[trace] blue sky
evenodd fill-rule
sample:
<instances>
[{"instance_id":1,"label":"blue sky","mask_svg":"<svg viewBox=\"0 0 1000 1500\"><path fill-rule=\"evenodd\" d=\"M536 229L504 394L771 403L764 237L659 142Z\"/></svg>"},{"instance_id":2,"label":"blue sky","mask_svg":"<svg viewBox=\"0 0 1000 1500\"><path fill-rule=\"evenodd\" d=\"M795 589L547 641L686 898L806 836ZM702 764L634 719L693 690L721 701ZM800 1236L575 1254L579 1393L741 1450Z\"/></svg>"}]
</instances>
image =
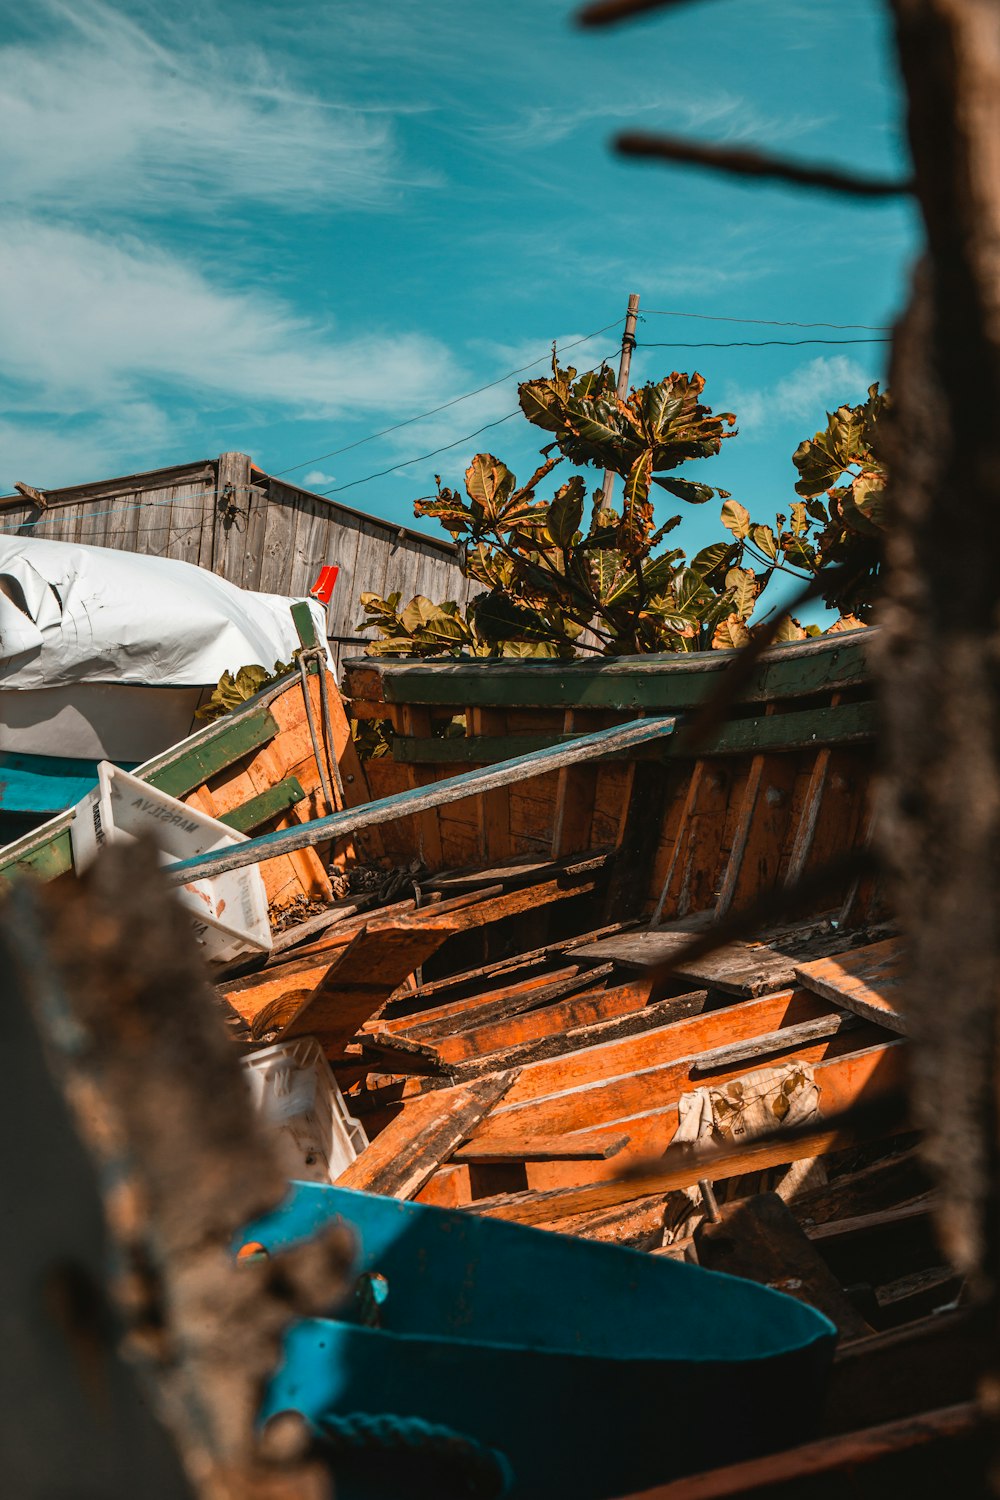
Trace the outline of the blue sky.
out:
<instances>
[{"instance_id":1,"label":"blue sky","mask_svg":"<svg viewBox=\"0 0 1000 1500\"><path fill-rule=\"evenodd\" d=\"M623 316L627 293L639 291L643 308L713 317L884 325L900 307L918 235L910 208L863 204L615 159L607 140L627 125L776 149L884 172L906 169L885 5L866 0L713 0L606 32L579 32L563 0L341 0L328 4L205 1L197 7L44 0L27 7L3 1L0 271L0 484L59 485L242 449L273 474L280 471L370 512L412 524L412 499L429 491L435 471L455 484L475 450L488 448L526 475L543 437L516 417L440 455L363 484L367 475L460 439L516 408L514 380L341 455L321 456L473 389ZM649 311L639 330L634 379L695 367L707 377L706 400L738 414L740 433L702 473L740 498L761 521L788 505L795 443L884 372L884 344L685 350L679 343L749 339L867 336L661 316ZM720 533L716 506L686 510L680 541L692 550ZM615 328L568 355L580 369L617 350Z\"/></svg>"}]
</instances>

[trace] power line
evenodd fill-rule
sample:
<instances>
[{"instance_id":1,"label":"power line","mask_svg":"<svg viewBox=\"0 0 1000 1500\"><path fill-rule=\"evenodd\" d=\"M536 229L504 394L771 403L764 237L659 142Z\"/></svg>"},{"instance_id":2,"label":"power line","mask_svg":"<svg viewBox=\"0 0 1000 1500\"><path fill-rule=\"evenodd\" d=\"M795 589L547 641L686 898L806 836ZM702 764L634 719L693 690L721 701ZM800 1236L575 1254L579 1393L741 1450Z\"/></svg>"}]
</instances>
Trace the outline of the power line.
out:
<instances>
[{"instance_id":1,"label":"power line","mask_svg":"<svg viewBox=\"0 0 1000 1500\"><path fill-rule=\"evenodd\" d=\"M708 321L808 329L821 328L842 331L892 332L892 325L861 325L818 322L804 322L749 318L737 318L718 315L709 315L669 310L645 309L643 314Z\"/></svg>"},{"instance_id":2,"label":"power line","mask_svg":"<svg viewBox=\"0 0 1000 1500\"><path fill-rule=\"evenodd\" d=\"M862 339L839 340L815 339L742 341L726 342L656 342L638 341L638 346L647 348L688 349L717 349L779 347L797 347L811 345L817 345L838 347L857 345L888 344L892 339Z\"/></svg>"},{"instance_id":3,"label":"power line","mask_svg":"<svg viewBox=\"0 0 1000 1500\"><path fill-rule=\"evenodd\" d=\"M325 497L336 494L398 471L413 464L425 461L459 446L486 431L501 425L522 412L519 407L467 434L426 454L419 455L345 484L317 492ZM600 368L612 356L608 355L583 374Z\"/></svg>"},{"instance_id":4,"label":"power line","mask_svg":"<svg viewBox=\"0 0 1000 1500\"><path fill-rule=\"evenodd\" d=\"M340 486L316 492L325 497L339 493L393 473L412 464L427 460L461 445L481 433L504 423L520 413L519 408L450 443L425 454L414 457Z\"/></svg>"},{"instance_id":5,"label":"power line","mask_svg":"<svg viewBox=\"0 0 1000 1500\"><path fill-rule=\"evenodd\" d=\"M335 457L402 428L437 414L500 385L540 363L551 355L549 350L523 366L508 372L495 380L429 410L408 418L337 449L302 462L278 472L274 477L280 477L329 458ZM621 324L625 319L620 318L602 328L558 348L556 352L560 354L579 346Z\"/></svg>"}]
</instances>

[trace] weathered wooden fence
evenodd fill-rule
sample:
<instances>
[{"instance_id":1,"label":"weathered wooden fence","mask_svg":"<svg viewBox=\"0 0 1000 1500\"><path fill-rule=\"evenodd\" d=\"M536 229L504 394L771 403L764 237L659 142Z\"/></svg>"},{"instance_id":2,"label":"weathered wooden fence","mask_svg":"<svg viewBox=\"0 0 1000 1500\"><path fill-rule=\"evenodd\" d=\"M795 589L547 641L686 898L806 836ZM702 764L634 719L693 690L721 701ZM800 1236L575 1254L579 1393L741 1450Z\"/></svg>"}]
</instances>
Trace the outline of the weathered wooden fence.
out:
<instances>
[{"instance_id":1,"label":"weathered wooden fence","mask_svg":"<svg viewBox=\"0 0 1000 1500\"><path fill-rule=\"evenodd\" d=\"M359 594L365 590L384 593L400 588L406 599L420 592L436 600L453 598L465 603L469 590L452 544L362 513L267 475L242 453L225 453L218 458L44 492L45 508L21 494L0 498L0 531L175 558L200 565L245 588L278 594L305 595L326 563L341 569L327 613L327 633L336 660L344 649L361 648Z\"/></svg>"}]
</instances>

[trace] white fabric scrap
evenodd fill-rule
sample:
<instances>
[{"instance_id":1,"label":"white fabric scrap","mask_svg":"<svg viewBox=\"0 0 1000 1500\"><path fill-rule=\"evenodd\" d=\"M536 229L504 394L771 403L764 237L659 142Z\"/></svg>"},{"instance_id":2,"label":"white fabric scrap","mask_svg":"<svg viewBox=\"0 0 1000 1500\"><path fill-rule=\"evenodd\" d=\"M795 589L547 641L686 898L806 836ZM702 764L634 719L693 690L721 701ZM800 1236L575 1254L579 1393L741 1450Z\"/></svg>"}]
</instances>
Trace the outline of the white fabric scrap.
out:
<instances>
[{"instance_id":1,"label":"white fabric scrap","mask_svg":"<svg viewBox=\"0 0 1000 1500\"><path fill-rule=\"evenodd\" d=\"M247 591L196 565L178 560L39 538L0 535L0 685L9 688L50 688L85 682L184 687L214 685L224 673L258 662L270 671L277 661L289 661L300 643L290 613L290 598ZM325 613L316 601L308 600L320 642L325 641Z\"/></svg>"},{"instance_id":2,"label":"white fabric scrap","mask_svg":"<svg viewBox=\"0 0 1000 1500\"><path fill-rule=\"evenodd\" d=\"M811 1064L788 1063L767 1069L759 1069L722 1084L701 1086L680 1096L678 1103L678 1125L672 1145L732 1141L748 1141L791 1125L804 1124L819 1118L819 1090ZM696 1184L672 1196L668 1209L669 1223L664 1234L664 1245L689 1236L704 1216L702 1194ZM774 1188L781 1196L790 1196L807 1182L810 1186L826 1179L822 1163L807 1161L793 1164Z\"/></svg>"}]
</instances>

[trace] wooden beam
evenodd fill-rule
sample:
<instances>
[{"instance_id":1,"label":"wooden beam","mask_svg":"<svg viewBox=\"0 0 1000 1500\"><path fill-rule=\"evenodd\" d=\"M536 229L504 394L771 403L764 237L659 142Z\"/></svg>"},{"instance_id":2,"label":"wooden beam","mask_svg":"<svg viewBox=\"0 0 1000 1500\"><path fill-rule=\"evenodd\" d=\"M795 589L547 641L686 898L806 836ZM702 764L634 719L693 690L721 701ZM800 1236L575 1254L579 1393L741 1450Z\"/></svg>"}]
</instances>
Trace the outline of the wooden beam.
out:
<instances>
[{"instance_id":1,"label":"wooden beam","mask_svg":"<svg viewBox=\"0 0 1000 1500\"><path fill-rule=\"evenodd\" d=\"M272 787L229 812L220 815L219 820L238 831L248 834L303 800L306 794L297 778L289 775Z\"/></svg>"},{"instance_id":2,"label":"wooden beam","mask_svg":"<svg viewBox=\"0 0 1000 1500\"><path fill-rule=\"evenodd\" d=\"M387 703L467 706L475 704L497 707L586 707L661 712L688 708L704 701L716 688L718 675L732 666L733 652L704 652L645 658L627 657L587 661L532 662L492 661L486 670L481 661L429 663L425 661L356 659L347 661L349 692L356 668L366 674L366 697L376 692ZM868 680L867 654L873 632L867 631L775 647L764 651L738 701L750 702L803 696Z\"/></svg>"},{"instance_id":3,"label":"wooden beam","mask_svg":"<svg viewBox=\"0 0 1000 1500\"><path fill-rule=\"evenodd\" d=\"M863 1429L682 1479L621 1500L735 1500L739 1497L766 1496L779 1500L838 1500L846 1494L864 1500L893 1495L983 1494L979 1483L985 1461L985 1420L976 1402L909 1416L889 1424Z\"/></svg>"},{"instance_id":4,"label":"wooden beam","mask_svg":"<svg viewBox=\"0 0 1000 1500\"><path fill-rule=\"evenodd\" d=\"M701 1013L707 1000L707 991L702 990L648 1004L640 997L649 987L636 985L582 993L563 1002L519 1016L508 1025L488 1026L441 1046L439 1055L448 1059L459 1077L469 1077L507 1065L525 1066L659 1028Z\"/></svg>"},{"instance_id":5,"label":"wooden beam","mask_svg":"<svg viewBox=\"0 0 1000 1500\"><path fill-rule=\"evenodd\" d=\"M763 945L738 942L724 944L702 958L676 967L671 962L672 956L688 947L698 928L679 924L669 930L653 929L616 935L576 949L578 957L597 961L610 959L625 968L656 971L662 975L671 974L694 983L710 986L731 995L755 997L789 987L795 980L795 962Z\"/></svg>"},{"instance_id":6,"label":"wooden beam","mask_svg":"<svg viewBox=\"0 0 1000 1500\"><path fill-rule=\"evenodd\" d=\"M834 1014L774 1031L701 1054L692 1060L691 1075L697 1077L731 1068L735 1065L758 1060L789 1048L837 1035L858 1025L861 1018Z\"/></svg>"},{"instance_id":7,"label":"wooden beam","mask_svg":"<svg viewBox=\"0 0 1000 1500\"><path fill-rule=\"evenodd\" d=\"M806 990L788 991L710 1011L698 1009L689 1018L675 1018L669 1011L670 1000L648 1007L654 1025L634 1035L604 1039L602 1043L523 1067L504 1104L504 1109L570 1092L583 1095L587 1087L602 1089L614 1079L628 1078L652 1068L695 1057L717 1047L831 1014L828 1004ZM585 1096L582 1101L584 1111L591 1111ZM659 1013L661 1004L668 1008L665 1016Z\"/></svg>"},{"instance_id":8,"label":"wooden beam","mask_svg":"<svg viewBox=\"0 0 1000 1500\"><path fill-rule=\"evenodd\" d=\"M480 1146L473 1140L458 1148L451 1158L456 1163L473 1163L480 1164L556 1160L589 1161L609 1159L619 1154L629 1143L629 1135L606 1136L601 1134L591 1136L586 1131L555 1137L537 1137L527 1144L521 1139L516 1138L509 1141L495 1140L487 1145Z\"/></svg>"},{"instance_id":9,"label":"wooden beam","mask_svg":"<svg viewBox=\"0 0 1000 1500\"><path fill-rule=\"evenodd\" d=\"M337 1185L404 1199L412 1198L436 1169L467 1137L474 1127L502 1096L515 1075L508 1073L449 1089L437 1091L414 1102L390 1123L338 1179Z\"/></svg>"},{"instance_id":10,"label":"wooden beam","mask_svg":"<svg viewBox=\"0 0 1000 1500\"><path fill-rule=\"evenodd\" d=\"M545 750L488 768L471 771L425 787L414 787L358 808L347 809L303 824L294 829L263 835L233 848L201 855L171 865L165 873L172 884L218 874L333 839L349 836L368 828L443 806L471 795L487 792L564 766L609 757L674 733L677 720L670 718L637 721L580 737L572 745Z\"/></svg>"}]
</instances>

